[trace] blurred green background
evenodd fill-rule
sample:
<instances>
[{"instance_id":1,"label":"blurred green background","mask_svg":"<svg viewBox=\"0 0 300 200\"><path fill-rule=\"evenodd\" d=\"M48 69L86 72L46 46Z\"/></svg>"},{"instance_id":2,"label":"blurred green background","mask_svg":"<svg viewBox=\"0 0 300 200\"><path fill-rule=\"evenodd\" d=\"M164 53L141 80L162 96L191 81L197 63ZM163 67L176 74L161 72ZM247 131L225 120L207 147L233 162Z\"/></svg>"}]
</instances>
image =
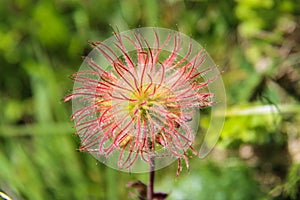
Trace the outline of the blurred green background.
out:
<instances>
[{"instance_id":1,"label":"blurred green background","mask_svg":"<svg viewBox=\"0 0 300 200\"><path fill-rule=\"evenodd\" d=\"M127 174L113 170L96 161L91 155L75 151L79 146L79 139L74 133L73 124L68 120L71 113L71 104L62 102L62 98L71 91L73 82L67 77L77 71L82 61L81 56L86 55L92 48L88 45L88 41L101 41L111 36L116 26L121 31L144 26L164 27L177 30L190 36L203 45L222 71L227 94L228 109L225 126L216 148L205 160L192 159L190 173L184 168L179 177L175 176L177 163L157 172L155 187L156 191L170 192L169 200L230 200L275 199L281 200L300 199L300 35L300 2L296 0L127 0L14 0L10 1L0 0L0 190L8 194L16 200L27 199L31 200L52 199L106 199L111 200L126 199L130 189L126 188L126 182L138 179L147 182L148 174ZM207 125L205 115L201 125L204 131Z\"/></svg>"}]
</instances>

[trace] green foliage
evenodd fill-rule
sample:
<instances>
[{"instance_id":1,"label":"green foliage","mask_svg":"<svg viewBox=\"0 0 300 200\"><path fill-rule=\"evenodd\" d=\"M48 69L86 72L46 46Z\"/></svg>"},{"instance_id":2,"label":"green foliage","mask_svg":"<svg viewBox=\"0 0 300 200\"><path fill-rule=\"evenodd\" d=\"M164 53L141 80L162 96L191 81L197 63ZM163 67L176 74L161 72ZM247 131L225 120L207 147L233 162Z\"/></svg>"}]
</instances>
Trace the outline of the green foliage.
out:
<instances>
[{"instance_id":1,"label":"green foliage","mask_svg":"<svg viewBox=\"0 0 300 200\"><path fill-rule=\"evenodd\" d=\"M296 199L298 194L299 197L299 192L298 188L300 187L300 164L296 164L292 166L288 175L288 180L287 185L286 192L289 197L290 195L292 199Z\"/></svg>"},{"instance_id":2,"label":"green foliage","mask_svg":"<svg viewBox=\"0 0 300 200\"><path fill-rule=\"evenodd\" d=\"M236 141L240 141L240 143L244 143L261 144L268 143L270 138L272 134L277 134L279 127L279 123L281 122L280 115L278 115L278 111L274 106L270 105L266 105L267 106L245 107L236 108L227 111L227 115L228 115L221 137L222 144L226 144L230 146L230 144L237 144Z\"/></svg>"},{"instance_id":3,"label":"green foliage","mask_svg":"<svg viewBox=\"0 0 300 200\"><path fill-rule=\"evenodd\" d=\"M172 184L169 179L163 180L161 187L167 187L170 191L170 200L176 200L197 199L201 200L204 199L227 200L240 200L261 199L263 195L253 177L253 173L248 167L244 165L239 161L235 159L231 159L225 163L221 164L206 162L199 165L189 173L178 178L178 180L175 185L172 185L172 188L169 188L168 184Z\"/></svg>"}]
</instances>

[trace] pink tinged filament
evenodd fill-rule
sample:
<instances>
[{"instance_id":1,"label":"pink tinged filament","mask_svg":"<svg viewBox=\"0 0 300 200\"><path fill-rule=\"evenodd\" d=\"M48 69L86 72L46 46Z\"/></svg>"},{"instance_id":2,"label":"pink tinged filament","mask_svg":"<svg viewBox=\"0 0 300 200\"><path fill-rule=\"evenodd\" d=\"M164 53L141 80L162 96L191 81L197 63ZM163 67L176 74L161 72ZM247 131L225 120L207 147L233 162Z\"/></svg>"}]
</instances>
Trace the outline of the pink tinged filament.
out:
<instances>
[{"instance_id":1,"label":"pink tinged filament","mask_svg":"<svg viewBox=\"0 0 300 200\"><path fill-rule=\"evenodd\" d=\"M215 79L203 81L202 75L211 69L197 70L205 60L205 53L201 52L197 53L192 59L188 60L193 47L191 42L185 56L179 56L179 51L181 47L181 38L179 34L169 34L164 41L160 41L158 34L154 29L154 43L151 48L150 43L142 35L135 33L133 38L115 32L116 41L112 47L100 42L93 42L92 46L106 59L111 69L107 70L90 57L86 57L84 61L87 65L89 70L79 72L74 74L73 78L80 87L75 88L72 94L65 97L65 101L76 99L81 102L91 102L73 113L71 119L75 121L77 132L81 139L80 151L94 152L107 157L111 156L115 151L119 151L118 162L118 168L129 169L139 157L145 162L151 165L153 157L160 156L156 152L161 149L166 149L169 155L178 159L178 174L181 167L181 159L184 159L188 168L188 161L187 150L191 150L194 154L198 154L192 147L195 137L189 122L193 120L195 109L204 108L213 104L212 100L213 94L205 92L206 86ZM173 45L172 50L167 57L163 50L171 41ZM124 43L129 43L135 47L135 52L128 52ZM122 56L117 56L115 49L121 52Z\"/></svg>"}]
</instances>

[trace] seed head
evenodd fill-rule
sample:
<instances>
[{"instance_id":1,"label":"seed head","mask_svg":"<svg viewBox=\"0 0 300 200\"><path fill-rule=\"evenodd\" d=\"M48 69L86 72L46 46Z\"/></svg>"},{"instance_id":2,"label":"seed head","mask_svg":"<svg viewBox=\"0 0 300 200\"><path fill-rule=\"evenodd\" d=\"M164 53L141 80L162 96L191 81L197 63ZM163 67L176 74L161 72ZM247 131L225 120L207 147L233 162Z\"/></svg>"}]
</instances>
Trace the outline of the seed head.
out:
<instances>
[{"instance_id":1,"label":"seed head","mask_svg":"<svg viewBox=\"0 0 300 200\"><path fill-rule=\"evenodd\" d=\"M80 151L86 151L92 153L96 158L109 165L124 170L133 170L138 168L139 163L153 164L152 160L155 159L156 169L168 163L175 158L179 160L179 170L180 166L180 159L185 159L187 165L188 158L186 152L190 149L196 153L192 148L199 121L199 109L212 105L212 94L207 92L206 86L215 79L204 80L203 75L212 68L202 68L207 54L203 49L195 52L193 43L177 32L168 31L163 34L155 28L145 31L138 29L134 31L122 33L114 33L113 37L106 41L90 43L95 48L84 60L81 70L73 75L75 83L72 93L65 97L65 101L73 100L73 114L71 118L75 123L77 133L81 139Z\"/></svg>"}]
</instances>

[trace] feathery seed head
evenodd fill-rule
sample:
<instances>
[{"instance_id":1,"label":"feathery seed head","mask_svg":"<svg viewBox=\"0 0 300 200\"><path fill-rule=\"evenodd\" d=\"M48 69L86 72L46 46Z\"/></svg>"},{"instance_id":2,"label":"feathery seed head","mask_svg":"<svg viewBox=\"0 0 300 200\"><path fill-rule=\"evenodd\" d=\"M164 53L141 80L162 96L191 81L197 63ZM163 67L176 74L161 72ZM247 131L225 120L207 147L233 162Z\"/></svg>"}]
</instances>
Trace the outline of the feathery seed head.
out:
<instances>
[{"instance_id":1,"label":"feathery seed head","mask_svg":"<svg viewBox=\"0 0 300 200\"><path fill-rule=\"evenodd\" d=\"M96 42L92 43L94 50L85 58L80 71L75 74L75 83L73 92L64 99L73 101L73 111L72 120L74 120L77 133L81 139L81 145L80 150L90 152L99 160L112 167L126 171L141 172L149 170L148 166L152 164L151 159L155 159L156 169L166 166L176 159L185 159L188 167L186 151L190 149L197 154L192 147L198 127L199 119L199 109L212 105L213 94L207 91L207 85L219 77L216 75L209 79L202 78L206 73L212 70L214 66L206 67L205 62L208 57L206 52L184 35L174 31L156 28L143 28L121 33L114 33L113 37L103 42Z\"/></svg>"}]
</instances>

